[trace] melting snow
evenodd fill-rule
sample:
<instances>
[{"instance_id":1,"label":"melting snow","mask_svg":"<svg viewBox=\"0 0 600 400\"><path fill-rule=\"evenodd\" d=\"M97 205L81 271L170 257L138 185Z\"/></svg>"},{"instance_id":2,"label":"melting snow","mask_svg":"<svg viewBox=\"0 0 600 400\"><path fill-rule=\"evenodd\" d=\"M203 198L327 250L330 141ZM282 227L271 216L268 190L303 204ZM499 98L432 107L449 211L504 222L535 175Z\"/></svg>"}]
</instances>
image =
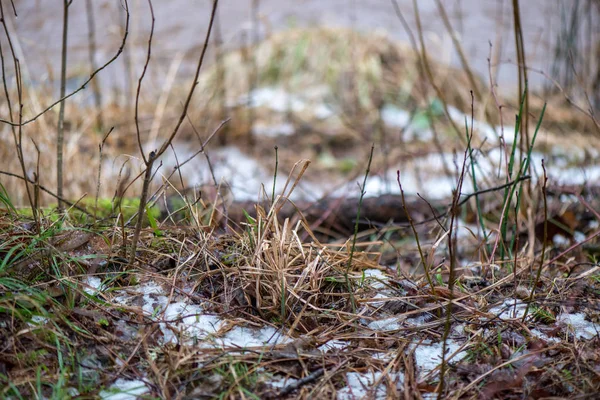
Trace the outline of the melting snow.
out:
<instances>
[{"instance_id":1,"label":"melting snow","mask_svg":"<svg viewBox=\"0 0 600 400\"><path fill-rule=\"evenodd\" d=\"M600 326L592 322L586 320L585 317L586 317L584 313L580 313L570 314L562 313L557 318L557 322L565 325L572 331L576 338L581 339L591 339L598 335L600 331Z\"/></svg>"},{"instance_id":2,"label":"melting snow","mask_svg":"<svg viewBox=\"0 0 600 400\"><path fill-rule=\"evenodd\" d=\"M402 326L400 322L402 320L398 317L392 317L386 319L373 321L368 324L368 327L373 330L382 331L386 331L397 330L401 329Z\"/></svg>"},{"instance_id":3,"label":"melting snow","mask_svg":"<svg viewBox=\"0 0 600 400\"><path fill-rule=\"evenodd\" d=\"M285 377L273 376L271 380L267 383L271 386L275 388L281 389L292 384L296 383L298 380L294 378L289 377Z\"/></svg>"},{"instance_id":4,"label":"melting snow","mask_svg":"<svg viewBox=\"0 0 600 400\"><path fill-rule=\"evenodd\" d=\"M192 344L199 339L203 339L202 347L235 347L239 348L256 347L286 343L292 340L270 326L259 328L237 326L230 330L222 337L215 336L224 328L226 322L217 316L206 314L201 305L187 303L182 301L170 302L161 286L155 283L147 283L132 289L136 294L122 294L115 297L114 301L119 304L127 305L139 294L143 295L143 301L142 308L145 314L158 322L163 335L161 343L179 343L181 338L185 338L184 344Z\"/></svg>"},{"instance_id":5,"label":"melting snow","mask_svg":"<svg viewBox=\"0 0 600 400\"><path fill-rule=\"evenodd\" d=\"M489 309L488 313L495 315L499 318L510 319L518 319L524 316L527 305L521 301L516 299L505 299L501 305L493 307Z\"/></svg>"},{"instance_id":6,"label":"melting snow","mask_svg":"<svg viewBox=\"0 0 600 400\"><path fill-rule=\"evenodd\" d=\"M239 348L262 347L266 345L276 345L288 342L292 340L275 329L269 326L258 329L239 326L231 330L222 338L216 339L216 343L220 344L223 347L235 347Z\"/></svg>"},{"instance_id":7,"label":"melting snow","mask_svg":"<svg viewBox=\"0 0 600 400\"><path fill-rule=\"evenodd\" d=\"M327 352L333 350L341 350L346 348L351 344L347 341L341 340L331 340L327 342L318 347L318 350L322 352Z\"/></svg>"},{"instance_id":8,"label":"melting snow","mask_svg":"<svg viewBox=\"0 0 600 400\"><path fill-rule=\"evenodd\" d=\"M423 343L414 345L414 353L417 370L421 376L427 375L441 364L442 360L443 342L428 344ZM449 338L446 343L447 345L446 361L455 362L460 360L467 356L466 351L461 351L455 355L454 355L460 348L462 344Z\"/></svg>"},{"instance_id":9,"label":"melting snow","mask_svg":"<svg viewBox=\"0 0 600 400\"><path fill-rule=\"evenodd\" d=\"M389 379L396 383L397 388L402 388L404 384L404 375L389 373L385 378L381 372L371 372L365 373L351 372L346 374L347 386L341 389L337 392L337 400L380 399L382 400L387 398L387 389L384 382ZM376 382L379 382L376 387L374 387Z\"/></svg>"},{"instance_id":10,"label":"melting snow","mask_svg":"<svg viewBox=\"0 0 600 400\"><path fill-rule=\"evenodd\" d=\"M381 111L381 116L385 124L391 127L400 128L406 128L410 121L410 114L406 111L392 105L386 104Z\"/></svg>"},{"instance_id":11,"label":"melting snow","mask_svg":"<svg viewBox=\"0 0 600 400\"><path fill-rule=\"evenodd\" d=\"M383 289L388 278L381 270L377 269L364 269L363 272L364 277L369 283L369 287L376 289Z\"/></svg>"},{"instance_id":12,"label":"melting snow","mask_svg":"<svg viewBox=\"0 0 600 400\"><path fill-rule=\"evenodd\" d=\"M103 290L102 286L102 281L99 277L93 276L89 276L85 279L84 283L85 281L86 286L84 286L84 290L87 294L94 295Z\"/></svg>"},{"instance_id":13,"label":"melting snow","mask_svg":"<svg viewBox=\"0 0 600 400\"><path fill-rule=\"evenodd\" d=\"M133 380L117 379L108 390L101 391L99 395L102 400L136 400L140 396L149 392L148 388L144 382L140 380Z\"/></svg>"},{"instance_id":14,"label":"melting snow","mask_svg":"<svg viewBox=\"0 0 600 400\"><path fill-rule=\"evenodd\" d=\"M272 125L267 125L262 123L258 123L253 126L252 130L253 134L270 138L281 136L289 136L295 133L295 128L291 123L287 123Z\"/></svg>"}]
</instances>

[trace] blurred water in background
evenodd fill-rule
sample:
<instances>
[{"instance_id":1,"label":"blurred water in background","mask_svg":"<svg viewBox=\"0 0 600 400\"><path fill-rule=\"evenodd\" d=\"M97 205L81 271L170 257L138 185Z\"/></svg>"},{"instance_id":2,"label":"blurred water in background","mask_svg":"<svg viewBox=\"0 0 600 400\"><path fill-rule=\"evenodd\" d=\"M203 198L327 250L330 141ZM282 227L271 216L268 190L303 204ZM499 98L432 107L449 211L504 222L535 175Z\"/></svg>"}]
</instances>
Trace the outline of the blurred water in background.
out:
<instances>
[{"instance_id":1,"label":"blurred water in background","mask_svg":"<svg viewBox=\"0 0 600 400\"><path fill-rule=\"evenodd\" d=\"M253 40L290 27L325 26L353 28L363 32L384 31L394 38L409 43L411 35L417 37L414 7L411 0L397 0L398 8L409 25L410 33L402 26L391 0L265 0L259 1L221 0L218 11L220 35L225 48L237 48ZM500 91L511 93L517 86L517 76L511 0L455 0L442 2L461 43L472 68L487 81L489 72L488 57L498 66L496 73ZM208 25L211 4L209 0L170 0L153 2L156 18L155 37L153 41L153 63L149 71L152 85L160 88L171 62L179 56L183 57L180 73L192 72ZM59 75L62 26L62 1L19 0L15 2L18 19L9 18L17 35L26 71L33 82L57 81ZM520 2L528 66L548 71L553 60L553 44L560 31L567 1L530 0ZM132 86L125 76L137 77L144 61L150 24L149 4L142 0L131 0L129 4L131 15L131 27L127 53L99 76L104 88ZM124 22L123 0L92 0L98 45L96 60L100 64L109 59L116 51L121 39ZM424 39L434 60L460 66L460 62L434 0L418 0L418 5L422 23ZM74 1L70 7L69 46L69 70L71 74L88 69L88 24L85 1ZM545 80L540 74L530 73L530 88L541 88ZM253 2L258 6L258 29L254 30L252 7ZM130 71L124 65L130 61Z\"/></svg>"}]
</instances>

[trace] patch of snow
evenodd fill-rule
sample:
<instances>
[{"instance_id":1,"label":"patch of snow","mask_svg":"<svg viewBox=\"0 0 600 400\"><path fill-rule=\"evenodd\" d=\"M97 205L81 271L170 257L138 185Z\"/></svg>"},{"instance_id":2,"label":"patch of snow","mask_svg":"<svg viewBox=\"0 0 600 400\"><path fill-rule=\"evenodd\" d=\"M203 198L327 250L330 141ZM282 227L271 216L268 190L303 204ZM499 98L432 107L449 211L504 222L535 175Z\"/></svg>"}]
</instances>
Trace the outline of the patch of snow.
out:
<instances>
[{"instance_id":1,"label":"patch of snow","mask_svg":"<svg viewBox=\"0 0 600 400\"><path fill-rule=\"evenodd\" d=\"M434 137L434 133L431 129L418 130L409 128L404 131L403 136L404 141L416 141L427 142L431 141Z\"/></svg>"},{"instance_id":2,"label":"patch of snow","mask_svg":"<svg viewBox=\"0 0 600 400\"><path fill-rule=\"evenodd\" d=\"M567 326L570 331L571 329L576 338L581 339L591 339L598 335L600 331L600 325L586 320L585 317L586 317L584 313L576 313L572 314L564 313L557 316L557 322Z\"/></svg>"},{"instance_id":3,"label":"patch of snow","mask_svg":"<svg viewBox=\"0 0 600 400\"><path fill-rule=\"evenodd\" d=\"M135 400L139 397L149 392L149 389L143 381L139 380L126 380L119 378L107 390L103 390L99 393L99 397L104 400Z\"/></svg>"},{"instance_id":4,"label":"patch of snow","mask_svg":"<svg viewBox=\"0 0 600 400\"><path fill-rule=\"evenodd\" d=\"M379 399L383 400L387 398L387 389L385 385L385 380L390 379L395 382L398 388L402 388L404 384L404 375L400 374L395 374L389 373L387 378L382 379L383 375L381 372L370 372L364 373L350 372L346 374L347 386L341 389L337 392L337 400ZM376 382L380 382L376 385L375 387Z\"/></svg>"},{"instance_id":5,"label":"patch of snow","mask_svg":"<svg viewBox=\"0 0 600 400\"><path fill-rule=\"evenodd\" d=\"M320 104L319 104L315 107L314 114L317 119L321 119L321 120L329 118L335 115L336 113L334 109L330 106L326 104L322 103Z\"/></svg>"},{"instance_id":6,"label":"patch of snow","mask_svg":"<svg viewBox=\"0 0 600 400\"><path fill-rule=\"evenodd\" d=\"M294 112L302 112L306 107L305 102L281 88L275 87L261 87L253 90L250 95L249 103L251 107L266 107L276 112L282 113L291 111Z\"/></svg>"},{"instance_id":7,"label":"patch of snow","mask_svg":"<svg viewBox=\"0 0 600 400\"><path fill-rule=\"evenodd\" d=\"M143 299L144 303L142 308L145 313L149 316L155 317L168 306L168 298L163 295L157 295L154 293L144 294Z\"/></svg>"},{"instance_id":8,"label":"patch of snow","mask_svg":"<svg viewBox=\"0 0 600 400\"><path fill-rule=\"evenodd\" d=\"M256 123L252 128L252 132L256 135L270 138L274 138L280 136L289 136L295 134L295 128L293 124L289 123L285 123L273 125L268 125L261 123Z\"/></svg>"},{"instance_id":9,"label":"patch of snow","mask_svg":"<svg viewBox=\"0 0 600 400\"><path fill-rule=\"evenodd\" d=\"M516 299L507 298L501 305L496 306L489 309L488 313L495 315L497 318L514 319L518 319L524 316L527 305L520 300Z\"/></svg>"},{"instance_id":10,"label":"patch of snow","mask_svg":"<svg viewBox=\"0 0 600 400\"><path fill-rule=\"evenodd\" d=\"M374 299L383 299L380 301L371 301L367 304L369 304L374 307L377 308L384 306L388 300L389 299L389 295L381 293L377 293L373 298Z\"/></svg>"},{"instance_id":11,"label":"patch of snow","mask_svg":"<svg viewBox=\"0 0 600 400\"><path fill-rule=\"evenodd\" d=\"M487 123L474 119L471 127L471 115L466 114L452 106L448 106L448 111L452 120L460 127L464 129L465 127L465 119L467 122L469 133L472 130L480 134L482 139L487 139L488 142L497 143L498 138L502 133L504 136L505 143L510 143L514 142L515 134L515 126L504 126L504 129L500 126L493 127Z\"/></svg>"},{"instance_id":12,"label":"patch of snow","mask_svg":"<svg viewBox=\"0 0 600 400\"><path fill-rule=\"evenodd\" d=\"M387 282L388 278L382 271L378 269L373 268L371 269L367 269L363 270L363 274L365 279L368 283L370 288L377 289L382 289L386 286L384 282Z\"/></svg>"},{"instance_id":13,"label":"patch of snow","mask_svg":"<svg viewBox=\"0 0 600 400\"><path fill-rule=\"evenodd\" d=\"M269 326L258 329L256 328L237 326L231 330L222 338L217 338L215 341L223 347L235 347L239 348L262 347L266 345L276 345L286 343L292 340L277 330Z\"/></svg>"},{"instance_id":14,"label":"patch of snow","mask_svg":"<svg viewBox=\"0 0 600 400\"><path fill-rule=\"evenodd\" d=\"M50 320L46 317L45 317L38 315L33 315L28 323L29 326L34 327L38 327L47 324Z\"/></svg>"},{"instance_id":15,"label":"patch of snow","mask_svg":"<svg viewBox=\"0 0 600 400\"><path fill-rule=\"evenodd\" d=\"M548 342L558 343L561 342L561 339L557 337L551 337L546 334L543 332L537 329L531 329L530 332L537 337Z\"/></svg>"},{"instance_id":16,"label":"patch of snow","mask_svg":"<svg viewBox=\"0 0 600 400\"><path fill-rule=\"evenodd\" d=\"M378 331L385 331L398 330L402 327L401 323L401 319L398 317L392 317L386 319L373 321L368 324L368 328Z\"/></svg>"},{"instance_id":17,"label":"patch of snow","mask_svg":"<svg viewBox=\"0 0 600 400\"><path fill-rule=\"evenodd\" d=\"M267 384L275 388L281 389L286 387L299 381L296 379L291 377L287 377L273 376L270 381L267 382Z\"/></svg>"},{"instance_id":18,"label":"patch of snow","mask_svg":"<svg viewBox=\"0 0 600 400\"><path fill-rule=\"evenodd\" d=\"M400 128L407 127L410 121L410 113L395 106L387 104L381 109L381 116L385 124L391 127Z\"/></svg>"},{"instance_id":19,"label":"patch of snow","mask_svg":"<svg viewBox=\"0 0 600 400\"><path fill-rule=\"evenodd\" d=\"M563 248L567 247L570 243L569 239L566 237L560 234L555 234L552 239L553 243L556 247Z\"/></svg>"},{"instance_id":20,"label":"patch of snow","mask_svg":"<svg viewBox=\"0 0 600 400\"><path fill-rule=\"evenodd\" d=\"M439 342L438 343L428 344L424 343L416 344L410 348L414 348L414 353L417 370L421 377L428 374L440 365L442 361L443 342ZM446 343L447 346L446 361L455 362L459 361L467 356L466 351L456 352L461 348L462 344L449 338Z\"/></svg>"},{"instance_id":21,"label":"patch of snow","mask_svg":"<svg viewBox=\"0 0 600 400\"><path fill-rule=\"evenodd\" d=\"M193 342L194 339L200 339L204 338L208 335L217 333L225 323L219 317L205 314L201 306L193 304L188 304L181 302L176 302L168 305L164 311L163 318L166 322L160 324L160 328L164 336L163 343L178 343L179 332L190 338L185 342Z\"/></svg>"},{"instance_id":22,"label":"patch of snow","mask_svg":"<svg viewBox=\"0 0 600 400\"><path fill-rule=\"evenodd\" d=\"M335 340L335 339L327 342L318 347L318 350L322 352L327 352L333 350L341 350L347 348L350 344L350 342L342 340Z\"/></svg>"},{"instance_id":23,"label":"patch of snow","mask_svg":"<svg viewBox=\"0 0 600 400\"><path fill-rule=\"evenodd\" d=\"M425 324L426 323L431 321L431 319L428 315L424 314L423 314L416 317L406 319L406 321L405 321L408 325L417 326L421 326Z\"/></svg>"},{"instance_id":24,"label":"patch of snow","mask_svg":"<svg viewBox=\"0 0 600 400\"><path fill-rule=\"evenodd\" d=\"M239 201L250 200L257 200L263 183L268 190L272 187L273 175L271 171L267 171L255 158L250 157L234 146L228 146L222 148L211 150L209 154L213 173L217 183L230 190L234 198ZM199 154L180 168L181 173L185 180L185 184L189 187L207 185L214 186L214 181L208 163L204 154ZM155 178L161 180L172 172L178 163L182 163L190 158L198 149L185 142L175 142L174 147L177 158L172 151L167 151L161 159L163 166ZM292 194L292 199L312 198L318 197L324 193L324 188L301 180L298 186ZM285 185L285 180L277 180L276 191L279 194Z\"/></svg>"},{"instance_id":25,"label":"patch of snow","mask_svg":"<svg viewBox=\"0 0 600 400\"><path fill-rule=\"evenodd\" d=\"M579 231L575 231L573 237L576 243L580 243L584 241L587 237L586 236L583 232Z\"/></svg>"},{"instance_id":26,"label":"patch of snow","mask_svg":"<svg viewBox=\"0 0 600 400\"><path fill-rule=\"evenodd\" d=\"M94 295L103 290L102 280L98 277L94 276L88 276L85 280L85 285L84 290L87 294Z\"/></svg>"},{"instance_id":27,"label":"patch of snow","mask_svg":"<svg viewBox=\"0 0 600 400\"><path fill-rule=\"evenodd\" d=\"M372 353L371 354L371 358L377 360L379 360L387 362L391 361L394 356L394 353L376 352Z\"/></svg>"},{"instance_id":28,"label":"patch of snow","mask_svg":"<svg viewBox=\"0 0 600 400\"><path fill-rule=\"evenodd\" d=\"M138 293L146 295L153 294L163 294L165 293L164 288L156 283L152 282L148 282L137 287L137 289Z\"/></svg>"}]
</instances>

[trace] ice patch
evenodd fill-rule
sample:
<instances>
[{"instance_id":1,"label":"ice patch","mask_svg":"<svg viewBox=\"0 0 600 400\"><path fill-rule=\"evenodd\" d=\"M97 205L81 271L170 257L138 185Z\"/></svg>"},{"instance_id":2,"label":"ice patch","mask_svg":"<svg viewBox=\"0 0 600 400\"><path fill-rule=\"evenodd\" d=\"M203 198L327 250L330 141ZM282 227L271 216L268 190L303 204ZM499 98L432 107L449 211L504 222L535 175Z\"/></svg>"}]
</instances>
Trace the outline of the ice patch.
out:
<instances>
[{"instance_id":1,"label":"ice patch","mask_svg":"<svg viewBox=\"0 0 600 400\"><path fill-rule=\"evenodd\" d=\"M29 326L34 327L38 327L47 324L50 320L46 317L45 317L38 315L33 315L28 323Z\"/></svg>"},{"instance_id":2,"label":"ice patch","mask_svg":"<svg viewBox=\"0 0 600 400\"><path fill-rule=\"evenodd\" d=\"M521 301L516 299L505 299L501 305L493 307L489 309L488 313L495 315L497 318L512 319L518 319L524 317L527 305Z\"/></svg>"},{"instance_id":3,"label":"ice patch","mask_svg":"<svg viewBox=\"0 0 600 400\"><path fill-rule=\"evenodd\" d=\"M440 343L428 344L422 343L411 346L414 350L415 359L417 370L421 376L427 375L441 364L442 360L443 342L438 342ZM446 356L446 362L455 362L459 361L467 356L466 351L457 352L461 347L463 345L451 339L446 340L446 347L447 351Z\"/></svg>"},{"instance_id":4,"label":"ice patch","mask_svg":"<svg viewBox=\"0 0 600 400\"><path fill-rule=\"evenodd\" d=\"M168 322L159 324L164 336L164 343L179 343L179 332L188 338L187 343L193 342L195 340L204 338L208 335L217 333L223 327L224 323L220 318L216 316L203 314L202 306L180 302L169 304L164 311L163 319Z\"/></svg>"},{"instance_id":5,"label":"ice patch","mask_svg":"<svg viewBox=\"0 0 600 400\"><path fill-rule=\"evenodd\" d=\"M143 381L139 380L133 380L117 379L110 387L108 390L102 390L99 394L100 398L104 400L135 400L139 397L149 392L149 389Z\"/></svg>"},{"instance_id":6,"label":"ice patch","mask_svg":"<svg viewBox=\"0 0 600 400\"><path fill-rule=\"evenodd\" d=\"M102 280L98 277L94 276L88 276L85 280L85 282L83 282L87 285L84 287L84 291L88 294L93 295L95 295L103 290Z\"/></svg>"},{"instance_id":7,"label":"ice patch","mask_svg":"<svg viewBox=\"0 0 600 400\"><path fill-rule=\"evenodd\" d=\"M410 113L406 111L392 105L386 104L381 111L381 116L385 124L391 127L400 128L405 128L410 122Z\"/></svg>"},{"instance_id":8,"label":"ice patch","mask_svg":"<svg viewBox=\"0 0 600 400\"><path fill-rule=\"evenodd\" d=\"M557 337L549 337L548 335L541 331L537 329L531 329L530 332L537 337L548 342L559 343L561 342L561 339Z\"/></svg>"},{"instance_id":9,"label":"ice patch","mask_svg":"<svg viewBox=\"0 0 600 400\"><path fill-rule=\"evenodd\" d=\"M381 372L369 372L365 373L351 372L346 374L346 378L347 386L341 389L337 393L337 400L347 400L370 399L383 400L387 398L387 389L384 383L389 379L396 383L396 387L403 388L404 382L404 375L389 373L385 378Z\"/></svg>"},{"instance_id":10,"label":"ice patch","mask_svg":"<svg viewBox=\"0 0 600 400\"><path fill-rule=\"evenodd\" d=\"M317 119L321 119L321 120L329 118L335 115L336 113L334 109L330 106L326 104L322 103L320 104L319 104L315 107L314 114Z\"/></svg>"},{"instance_id":11,"label":"ice patch","mask_svg":"<svg viewBox=\"0 0 600 400\"><path fill-rule=\"evenodd\" d=\"M377 269L364 269L363 273L365 281L368 281L370 287L374 289L382 289L386 286L384 282L387 282L388 278L381 270Z\"/></svg>"},{"instance_id":12,"label":"ice patch","mask_svg":"<svg viewBox=\"0 0 600 400\"><path fill-rule=\"evenodd\" d=\"M262 123L258 123L253 126L252 131L255 135L264 137L273 138L280 136L289 136L295 133L295 127L289 123L285 123L273 125L267 125Z\"/></svg>"},{"instance_id":13,"label":"ice patch","mask_svg":"<svg viewBox=\"0 0 600 400\"><path fill-rule=\"evenodd\" d=\"M291 339L287 337L272 327L267 326L260 329L238 326L229 331L224 337L215 339L216 343L223 347L233 347L242 348L261 347L268 345L272 346L289 342Z\"/></svg>"},{"instance_id":14,"label":"ice patch","mask_svg":"<svg viewBox=\"0 0 600 400\"><path fill-rule=\"evenodd\" d=\"M333 350L341 350L346 348L351 344L347 341L341 340L331 340L327 342L318 347L318 350L322 352L327 352Z\"/></svg>"},{"instance_id":15,"label":"ice patch","mask_svg":"<svg viewBox=\"0 0 600 400\"><path fill-rule=\"evenodd\" d=\"M301 112L306 108L306 104L296 96L292 95L281 88L273 87L264 87L255 89L251 92L249 104L252 107L266 107L276 112L282 113L291 111L294 112Z\"/></svg>"},{"instance_id":16,"label":"ice patch","mask_svg":"<svg viewBox=\"0 0 600 400\"><path fill-rule=\"evenodd\" d=\"M600 330L600 326L592 322L586 320L585 317L586 317L584 313L580 313L570 314L562 313L557 318L557 322L567 326L569 330L572 331L576 338L581 339L591 339L595 337L599 334Z\"/></svg>"},{"instance_id":17,"label":"ice patch","mask_svg":"<svg viewBox=\"0 0 600 400\"><path fill-rule=\"evenodd\" d=\"M392 317L386 319L373 321L368 324L368 328L378 331L387 331L398 330L402 327L401 323L401 319L397 317Z\"/></svg>"},{"instance_id":18,"label":"ice patch","mask_svg":"<svg viewBox=\"0 0 600 400\"><path fill-rule=\"evenodd\" d=\"M298 380L294 378L290 377L285 377L274 376L271 380L267 382L267 384L275 388L281 389L286 387L297 382L298 382Z\"/></svg>"},{"instance_id":19,"label":"ice patch","mask_svg":"<svg viewBox=\"0 0 600 400\"><path fill-rule=\"evenodd\" d=\"M263 183L267 188L271 188L273 177L272 171L268 171L255 159L245 154L236 147L230 146L209 151L212 171L217 182L230 190L234 198L239 201L250 200L257 201ZM199 154L181 167L180 171L185 180L185 184L189 187L205 185L214 185L214 181L206 158L203 154ZM158 180L162 179L161 174L166 177L173 171L178 162L182 163L190 158L198 149L185 142L175 142L174 147L177 159L171 151L167 151L161 159L163 166L156 178ZM304 197L313 199L323 194L323 189L301 181L292 195L293 200ZM277 180L276 192L280 193L285 185L285 180Z\"/></svg>"}]
</instances>

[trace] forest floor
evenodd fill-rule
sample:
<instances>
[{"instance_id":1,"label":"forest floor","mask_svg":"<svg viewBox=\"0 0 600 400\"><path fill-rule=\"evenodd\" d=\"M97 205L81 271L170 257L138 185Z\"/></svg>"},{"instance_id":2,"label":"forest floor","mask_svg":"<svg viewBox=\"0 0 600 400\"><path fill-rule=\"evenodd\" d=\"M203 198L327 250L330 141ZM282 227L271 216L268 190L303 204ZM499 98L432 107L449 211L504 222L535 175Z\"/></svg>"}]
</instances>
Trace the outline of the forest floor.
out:
<instances>
[{"instance_id":1,"label":"forest floor","mask_svg":"<svg viewBox=\"0 0 600 400\"><path fill-rule=\"evenodd\" d=\"M17 207L27 196L22 180L2 180L0 196L0 398L33 398L172 399L225 398L450 399L593 398L600 390L600 267L598 263L600 227L598 141L589 118L565 106L563 99L545 104L532 93L527 130L518 129L524 114L520 101L473 99L465 74L443 65L433 65L442 100L420 90L423 79L405 48L377 35L364 37L341 30L307 29L276 34L256 49L256 66L243 59L243 51L232 51L200 77L202 96L173 147L162 159L150 204L143 212L144 229L133 251L140 166L137 147L130 113L105 110L104 119L115 119L116 132L86 135L93 123L85 106L70 103L66 160L67 189L68 211L60 215L51 205L52 159L37 158L38 181L29 181L34 207ZM172 101L143 103L140 121L150 149L180 98L178 88L171 88ZM232 122L216 135L209 152L202 141L229 114ZM39 138L25 154L54 145L50 136ZM9 144L0 148L0 156L19 169ZM261 71L254 87L241 85L253 70ZM230 72L225 81L217 79L221 67Z\"/></svg>"}]
</instances>

